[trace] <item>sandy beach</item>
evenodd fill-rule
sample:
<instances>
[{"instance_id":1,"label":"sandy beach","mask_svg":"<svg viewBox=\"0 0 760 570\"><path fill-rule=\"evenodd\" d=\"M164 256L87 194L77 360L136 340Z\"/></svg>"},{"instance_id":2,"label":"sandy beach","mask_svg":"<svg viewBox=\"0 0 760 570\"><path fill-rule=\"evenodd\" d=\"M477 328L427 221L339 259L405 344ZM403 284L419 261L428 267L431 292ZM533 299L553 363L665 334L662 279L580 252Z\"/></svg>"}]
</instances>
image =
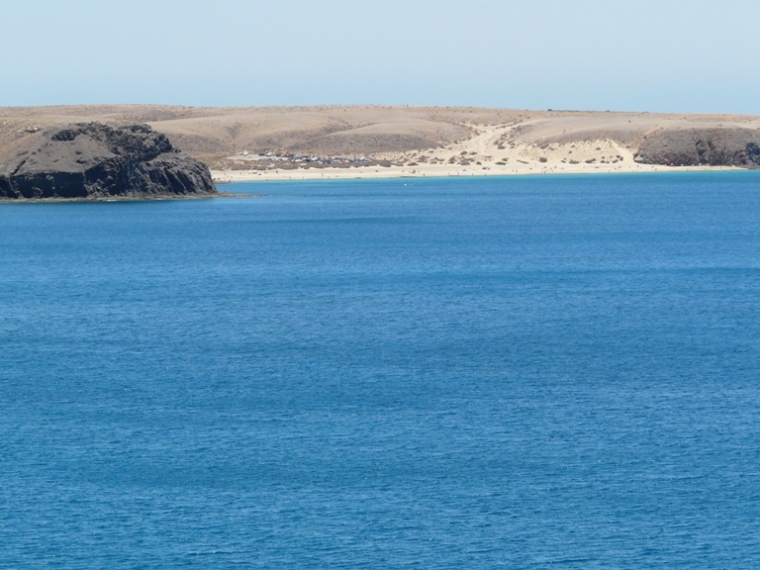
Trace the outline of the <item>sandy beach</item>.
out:
<instances>
[{"instance_id":1,"label":"sandy beach","mask_svg":"<svg viewBox=\"0 0 760 570\"><path fill-rule=\"evenodd\" d=\"M732 167L670 167L654 165L635 165L614 168L570 166L561 164L554 167L545 167L536 169L526 168L510 169L502 167L484 171L469 170L465 168L458 170L437 166L418 167L411 169L405 167L373 168L336 168L263 171L250 170L234 171L226 171L212 170L214 181L221 184L233 182L250 181L302 180L412 178L435 177L473 177L556 174L591 174L647 172L673 172L731 170L740 170Z\"/></svg>"}]
</instances>

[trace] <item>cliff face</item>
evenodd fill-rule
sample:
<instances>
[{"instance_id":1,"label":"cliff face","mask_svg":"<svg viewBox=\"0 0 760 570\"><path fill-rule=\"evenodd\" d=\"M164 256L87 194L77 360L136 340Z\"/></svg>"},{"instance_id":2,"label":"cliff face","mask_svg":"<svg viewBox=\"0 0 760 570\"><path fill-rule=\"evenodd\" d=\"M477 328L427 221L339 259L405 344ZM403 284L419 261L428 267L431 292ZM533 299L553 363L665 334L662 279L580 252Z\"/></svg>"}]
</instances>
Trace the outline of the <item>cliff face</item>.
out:
<instances>
[{"instance_id":1,"label":"cliff face","mask_svg":"<svg viewBox=\"0 0 760 570\"><path fill-rule=\"evenodd\" d=\"M760 168L760 134L754 130L738 128L714 128L712 129L676 129L651 133L643 139L634 160L641 163L681 166L732 166L748 168Z\"/></svg>"},{"instance_id":2,"label":"cliff face","mask_svg":"<svg viewBox=\"0 0 760 570\"><path fill-rule=\"evenodd\" d=\"M146 197L217 194L209 170L204 164L174 149L166 136L155 132L147 125L112 126L98 123L81 123L34 134L20 141L13 153L0 163L0 198L75 198Z\"/></svg>"}]
</instances>

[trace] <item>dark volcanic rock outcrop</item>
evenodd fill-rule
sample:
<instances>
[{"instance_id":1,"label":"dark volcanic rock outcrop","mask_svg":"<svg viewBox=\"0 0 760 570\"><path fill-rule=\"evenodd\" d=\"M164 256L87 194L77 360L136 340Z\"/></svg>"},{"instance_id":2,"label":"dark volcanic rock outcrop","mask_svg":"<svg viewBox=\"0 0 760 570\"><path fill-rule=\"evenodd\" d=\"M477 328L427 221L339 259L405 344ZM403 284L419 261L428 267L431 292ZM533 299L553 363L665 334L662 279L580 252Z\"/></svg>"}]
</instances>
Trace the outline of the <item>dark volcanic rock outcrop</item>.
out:
<instances>
[{"instance_id":1,"label":"dark volcanic rock outcrop","mask_svg":"<svg viewBox=\"0 0 760 570\"><path fill-rule=\"evenodd\" d=\"M637 153L634 158L638 163L683 166L731 166L749 168L760 168L760 133L755 130L739 128L712 128L710 129L677 129L657 131L646 136L640 145Z\"/></svg>"},{"instance_id":2,"label":"dark volcanic rock outcrop","mask_svg":"<svg viewBox=\"0 0 760 570\"><path fill-rule=\"evenodd\" d=\"M97 123L82 123L33 134L20 142L11 157L6 156L0 165L0 198L87 198L180 196L217 194L209 170L204 164L174 149L165 135L154 132L148 125L115 126Z\"/></svg>"}]
</instances>

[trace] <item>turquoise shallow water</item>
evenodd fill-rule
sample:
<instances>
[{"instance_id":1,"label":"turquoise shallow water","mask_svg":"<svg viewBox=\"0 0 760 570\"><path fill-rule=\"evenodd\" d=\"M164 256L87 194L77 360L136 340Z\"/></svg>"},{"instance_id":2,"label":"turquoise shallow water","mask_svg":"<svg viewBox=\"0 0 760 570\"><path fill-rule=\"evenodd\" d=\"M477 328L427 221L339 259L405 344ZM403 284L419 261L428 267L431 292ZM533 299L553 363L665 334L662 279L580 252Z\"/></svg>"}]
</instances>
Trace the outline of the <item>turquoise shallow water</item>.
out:
<instances>
[{"instance_id":1,"label":"turquoise shallow water","mask_svg":"<svg viewBox=\"0 0 760 570\"><path fill-rule=\"evenodd\" d=\"M268 194L267 198L164 202L0 205L0 567L397 568L751 568L758 564L760 499L760 174L727 173L246 184L224 185L223 190Z\"/></svg>"}]
</instances>

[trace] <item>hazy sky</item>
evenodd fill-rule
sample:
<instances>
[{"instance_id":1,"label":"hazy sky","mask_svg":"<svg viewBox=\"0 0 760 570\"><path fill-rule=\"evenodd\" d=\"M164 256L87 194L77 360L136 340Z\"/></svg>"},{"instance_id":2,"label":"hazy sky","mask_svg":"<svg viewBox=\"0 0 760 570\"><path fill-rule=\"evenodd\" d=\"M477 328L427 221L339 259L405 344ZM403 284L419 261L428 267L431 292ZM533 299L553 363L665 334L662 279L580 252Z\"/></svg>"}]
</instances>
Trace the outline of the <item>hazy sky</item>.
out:
<instances>
[{"instance_id":1,"label":"hazy sky","mask_svg":"<svg viewBox=\"0 0 760 570\"><path fill-rule=\"evenodd\" d=\"M88 103L146 103L209 106L237 105L386 104L484 106L505 108L760 113L760 0L269 0L0 0L0 106Z\"/></svg>"}]
</instances>

